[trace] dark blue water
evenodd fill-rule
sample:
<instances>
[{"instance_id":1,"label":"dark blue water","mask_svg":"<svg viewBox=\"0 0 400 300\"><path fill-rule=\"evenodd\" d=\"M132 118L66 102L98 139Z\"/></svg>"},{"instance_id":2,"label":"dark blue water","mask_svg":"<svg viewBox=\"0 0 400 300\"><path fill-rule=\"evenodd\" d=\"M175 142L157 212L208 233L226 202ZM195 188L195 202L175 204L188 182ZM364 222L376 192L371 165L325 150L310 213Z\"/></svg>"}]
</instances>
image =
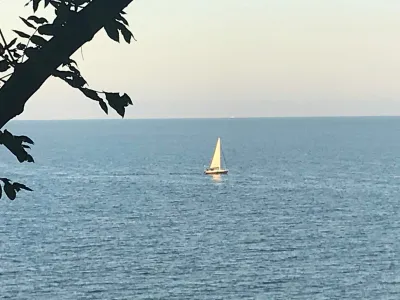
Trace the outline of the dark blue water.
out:
<instances>
[{"instance_id":1,"label":"dark blue water","mask_svg":"<svg viewBox=\"0 0 400 300\"><path fill-rule=\"evenodd\" d=\"M33 193L21 192L14 202L2 198L0 212L0 297L15 299L376 299L400 299L400 118L316 118L309 119L147 120L14 122L10 128L14 134L27 134L37 142L32 152L37 164L20 164L2 148L0 152L0 174L25 183L35 189ZM218 135L222 137L222 144L230 174L219 179L203 175L203 168L209 161Z\"/></svg>"}]
</instances>

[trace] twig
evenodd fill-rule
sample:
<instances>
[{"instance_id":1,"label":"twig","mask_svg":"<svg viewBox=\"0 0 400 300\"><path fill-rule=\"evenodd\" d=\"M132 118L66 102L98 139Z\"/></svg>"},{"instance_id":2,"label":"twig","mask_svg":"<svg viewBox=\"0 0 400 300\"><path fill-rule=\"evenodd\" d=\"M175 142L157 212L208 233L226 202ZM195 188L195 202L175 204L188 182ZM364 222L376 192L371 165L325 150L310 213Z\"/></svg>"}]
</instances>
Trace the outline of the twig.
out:
<instances>
[{"instance_id":1,"label":"twig","mask_svg":"<svg viewBox=\"0 0 400 300\"><path fill-rule=\"evenodd\" d=\"M6 49L10 57L10 58L15 65L16 62L8 47L7 48L7 43L3 34L0 28L0 35L5 45L4 46Z\"/></svg>"},{"instance_id":2,"label":"twig","mask_svg":"<svg viewBox=\"0 0 400 300\"><path fill-rule=\"evenodd\" d=\"M38 30L38 27L30 37L28 40L27 44L24 50L23 55L21 58L21 63L22 63L25 56L25 52L29 45L29 43L31 40L31 39L35 34Z\"/></svg>"}]
</instances>

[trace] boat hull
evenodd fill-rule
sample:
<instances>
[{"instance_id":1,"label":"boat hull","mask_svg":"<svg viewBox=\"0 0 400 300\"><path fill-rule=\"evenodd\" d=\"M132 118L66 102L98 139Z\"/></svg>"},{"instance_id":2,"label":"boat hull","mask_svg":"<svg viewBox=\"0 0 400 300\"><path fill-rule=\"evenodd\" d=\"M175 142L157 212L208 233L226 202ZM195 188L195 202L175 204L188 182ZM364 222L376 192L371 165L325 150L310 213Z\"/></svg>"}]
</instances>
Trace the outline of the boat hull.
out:
<instances>
[{"instance_id":1,"label":"boat hull","mask_svg":"<svg viewBox=\"0 0 400 300\"><path fill-rule=\"evenodd\" d=\"M227 174L228 172L228 170L206 170L205 169L204 174L209 175L223 174Z\"/></svg>"}]
</instances>

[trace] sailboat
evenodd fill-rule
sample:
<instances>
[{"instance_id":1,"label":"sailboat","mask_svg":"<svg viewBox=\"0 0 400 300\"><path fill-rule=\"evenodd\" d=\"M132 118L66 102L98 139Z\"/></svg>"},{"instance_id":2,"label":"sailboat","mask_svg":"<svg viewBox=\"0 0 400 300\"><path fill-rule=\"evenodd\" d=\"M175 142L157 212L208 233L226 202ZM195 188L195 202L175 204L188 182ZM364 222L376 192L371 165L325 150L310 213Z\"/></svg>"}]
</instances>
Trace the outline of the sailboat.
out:
<instances>
[{"instance_id":1,"label":"sailboat","mask_svg":"<svg viewBox=\"0 0 400 300\"><path fill-rule=\"evenodd\" d=\"M221 152L222 154L221 147L221 139L218 137L216 145L214 152L209 168L208 168L203 172L208 175L223 174L227 174L229 170L221 168Z\"/></svg>"}]
</instances>

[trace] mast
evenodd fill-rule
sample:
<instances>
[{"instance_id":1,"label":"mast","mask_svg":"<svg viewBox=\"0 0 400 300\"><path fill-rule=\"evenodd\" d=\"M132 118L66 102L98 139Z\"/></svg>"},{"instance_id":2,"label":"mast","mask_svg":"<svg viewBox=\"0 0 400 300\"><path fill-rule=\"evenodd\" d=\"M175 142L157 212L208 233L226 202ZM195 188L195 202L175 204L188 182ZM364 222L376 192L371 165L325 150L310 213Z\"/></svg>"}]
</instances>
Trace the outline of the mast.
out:
<instances>
[{"instance_id":1,"label":"mast","mask_svg":"<svg viewBox=\"0 0 400 300\"><path fill-rule=\"evenodd\" d=\"M221 157L222 155L224 166L223 164L223 167L221 163L221 167L226 168L227 168L227 164L226 159L224 153L222 149L222 145L221 148Z\"/></svg>"}]
</instances>

